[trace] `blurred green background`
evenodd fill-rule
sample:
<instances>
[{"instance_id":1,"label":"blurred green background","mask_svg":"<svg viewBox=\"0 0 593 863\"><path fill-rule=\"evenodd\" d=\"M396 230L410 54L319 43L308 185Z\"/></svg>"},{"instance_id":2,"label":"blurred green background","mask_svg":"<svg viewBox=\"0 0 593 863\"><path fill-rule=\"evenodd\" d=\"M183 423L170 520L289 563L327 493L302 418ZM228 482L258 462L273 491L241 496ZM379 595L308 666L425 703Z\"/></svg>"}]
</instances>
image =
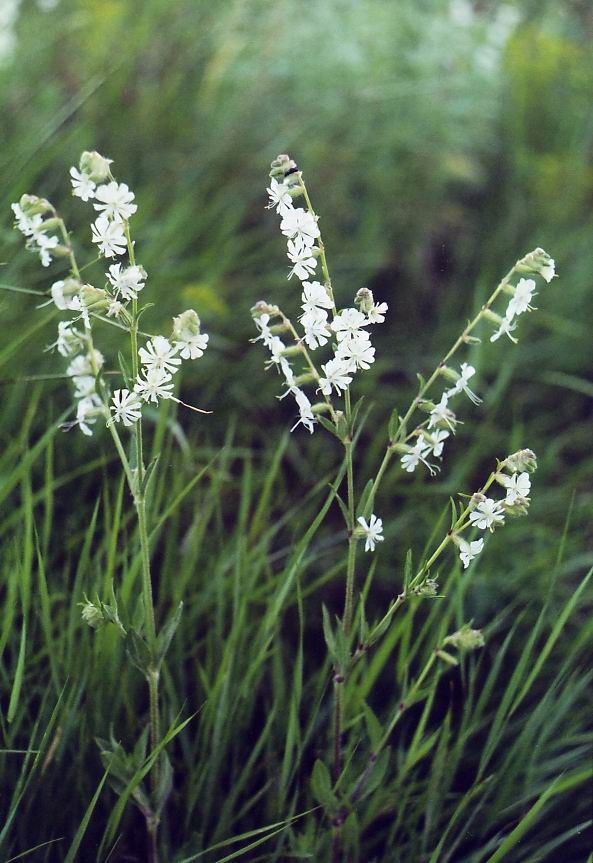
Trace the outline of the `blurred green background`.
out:
<instances>
[{"instance_id":1,"label":"blurred green background","mask_svg":"<svg viewBox=\"0 0 593 863\"><path fill-rule=\"evenodd\" d=\"M234 452L254 465L254 484L293 420L288 400L278 403L279 378L263 371L264 351L248 342L254 334L248 308L264 297L294 314L299 304L296 281L286 282L287 262L275 215L265 210L268 163L280 152L288 152L302 168L322 228L338 303L346 306L363 284L389 305L388 321L376 332L378 362L357 381L372 408L357 453L364 480L381 454L388 411L405 407L414 393L417 371L428 373L516 259L538 245L554 256L559 277L539 291L536 313L521 321L519 346L486 340L466 353L479 372L482 407L465 406L464 422L437 481L389 475L378 508L387 526L377 588L377 606L395 593L404 553L414 540L422 542L449 493L473 490L498 456L527 445L540 456L530 518L493 538L494 558L478 573L468 605L482 624L502 609L525 610L528 623L549 593L558 542L571 506L569 550L556 574L551 611L569 596L592 561L593 277L593 8L587 0L494 2L394 0L235 0L78 0L0 3L0 284L45 291L62 269L42 270L12 227L10 204L27 191L50 198L76 235L78 255L91 257L88 205L70 197L68 171L83 149L96 149L114 160L114 174L134 190L139 208L133 222L138 258L150 274L145 296L156 304L145 319L150 330L166 330L170 316L191 305L197 309L212 340L204 358L185 373L182 398L215 411L207 420L179 413L173 431L181 449L190 442L198 465L233 435ZM55 316L29 296L0 292L2 417L0 443L17 458L69 404L64 381L32 382L30 376L63 374L62 358L42 351L54 338ZM339 462L330 437L298 430L289 438L275 514ZM58 568L75 548L97 490L98 477L89 471L56 504L62 539L47 546ZM110 450L101 433L90 441L73 432L55 439L54 469L65 474ZM317 573L324 573L340 522L338 511L330 515ZM224 519L232 521L238 494L237 469L229 468ZM324 588L323 599L340 610L341 584ZM11 543L16 523L8 515L3 542ZM573 621L575 639L586 616ZM28 409L26 439L19 439Z\"/></svg>"}]
</instances>

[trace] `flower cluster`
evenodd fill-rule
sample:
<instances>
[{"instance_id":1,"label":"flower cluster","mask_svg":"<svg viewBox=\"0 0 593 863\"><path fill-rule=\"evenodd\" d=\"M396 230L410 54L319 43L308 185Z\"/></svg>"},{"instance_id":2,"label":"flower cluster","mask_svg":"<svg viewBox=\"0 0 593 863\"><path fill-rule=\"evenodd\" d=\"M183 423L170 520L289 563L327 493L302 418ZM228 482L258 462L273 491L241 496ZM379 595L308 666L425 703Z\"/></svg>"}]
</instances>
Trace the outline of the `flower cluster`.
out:
<instances>
[{"instance_id":1,"label":"flower cluster","mask_svg":"<svg viewBox=\"0 0 593 863\"><path fill-rule=\"evenodd\" d=\"M505 498L497 500L479 492L471 497L468 521L460 527L460 531L467 527L493 532L495 528L504 524L507 516L526 515L530 501L529 494L531 488L530 473L536 470L537 464L536 456L531 450L525 449L512 454L499 464L492 478L505 489ZM453 532L452 539L457 546L464 569L484 549L484 538L469 541L460 536L458 532Z\"/></svg>"},{"instance_id":2,"label":"flower cluster","mask_svg":"<svg viewBox=\"0 0 593 863\"><path fill-rule=\"evenodd\" d=\"M301 423L313 433L317 413L329 408L333 394L340 396L350 387L355 373L361 369L368 369L375 359L375 349L371 343L368 326L384 322L387 303L375 304L371 290L364 288L357 293L354 306L337 311L325 264L324 252L317 217L312 210L294 206L294 200L305 193L301 175L295 163L288 156L280 155L272 164L270 186L267 190L270 200L268 208L275 209L281 218L280 230L287 239L287 254L292 265L288 279L295 275L302 283L300 324L304 333L300 336L278 308L261 301L251 310L260 335L252 341L262 341L271 353L270 365L275 365L285 378L287 389L283 395L292 394L299 410L299 419L293 429ZM320 365L320 373L307 353L330 343L333 349L333 356ZM322 394L325 404L313 405L301 386L306 383L317 383L316 392ZM301 355L307 366L302 374L296 374L288 358ZM326 283L311 279L321 258ZM287 345L279 336L289 332L293 343Z\"/></svg>"},{"instance_id":3,"label":"flower cluster","mask_svg":"<svg viewBox=\"0 0 593 863\"><path fill-rule=\"evenodd\" d=\"M143 401L156 403L160 398L173 398L173 377L182 361L201 357L208 343L208 336L200 332L200 320L196 312L191 309L174 318L171 337L153 336L138 352L133 365L143 367L126 388L116 389L108 408L109 396L106 383L101 374L104 363L103 355L93 346L92 319L118 319L118 326L135 333L139 316L137 301L148 277L145 269L136 263L129 228L129 220L137 210L134 194L125 183L117 183L111 172L112 161L95 152L83 152L78 167L71 167L70 172L73 194L85 202L91 202L98 215L91 227L92 240L98 245L99 257L110 258L128 255L128 262L119 261L109 265L102 289L83 283L71 247L59 245L57 237L48 236L48 230L58 228L67 243L68 235L63 222L52 205L43 199L25 194L18 204L12 204L18 227L40 251L43 265L49 264L51 252L70 256L71 271L68 276L53 283L50 290L52 301L60 311L74 313L73 319L59 322L57 340L51 347L70 360L67 372L74 386L76 420L65 427L78 426L84 434L91 435L93 425L98 417L130 426L140 419ZM80 319L85 327L79 330L75 325ZM51 214L51 218L43 220L45 214Z\"/></svg>"},{"instance_id":4,"label":"flower cluster","mask_svg":"<svg viewBox=\"0 0 593 863\"><path fill-rule=\"evenodd\" d=\"M59 237L54 233L49 233L59 227L59 222L55 217L55 210L48 200L39 197L26 194L21 197L20 201L11 205L15 218L15 226L27 239L27 248L39 254L42 266L48 267L52 260L52 256L62 256L68 253L67 248L60 244Z\"/></svg>"},{"instance_id":5,"label":"flower cluster","mask_svg":"<svg viewBox=\"0 0 593 863\"><path fill-rule=\"evenodd\" d=\"M404 470L412 473L421 462L433 476L437 467L429 461L429 457L441 458L445 440L455 433L459 420L451 408L451 400L463 392L475 405L482 401L468 385L477 370L467 362L462 362L458 371L442 362L429 384L438 376L442 376L453 385L443 392L438 402L422 398L417 401L418 406L429 414L428 420L420 424L402 441L393 444L393 449L401 453L401 464ZM534 310L531 302L536 293L536 282L531 278L520 278L515 287L509 282L515 273L534 273L549 283L555 276L555 261L542 249L538 248L518 261L508 276L501 283L493 295L464 333L457 344L447 357L451 356L461 343L475 343L480 341L469 333L481 318L485 318L495 323L498 328L491 337L489 341L496 342L503 333L516 343L517 339L512 335L517 326L517 318L523 313ZM510 295L504 316L497 315L491 308L492 303L501 292ZM421 394L429 388L427 384Z\"/></svg>"}]
</instances>

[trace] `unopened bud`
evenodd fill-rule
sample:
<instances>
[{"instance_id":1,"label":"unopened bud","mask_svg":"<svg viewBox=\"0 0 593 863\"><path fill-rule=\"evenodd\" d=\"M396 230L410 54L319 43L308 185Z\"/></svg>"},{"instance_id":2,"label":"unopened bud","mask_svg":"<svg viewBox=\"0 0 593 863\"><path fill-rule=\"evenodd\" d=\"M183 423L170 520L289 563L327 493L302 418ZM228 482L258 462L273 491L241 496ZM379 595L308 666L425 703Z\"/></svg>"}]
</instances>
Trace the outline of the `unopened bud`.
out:
<instances>
[{"instance_id":1,"label":"unopened bud","mask_svg":"<svg viewBox=\"0 0 593 863\"><path fill-rule=\"evenodd\" d=\"M444 645L450 645L461 651L469 651L483 647L485 643L481 630L472 629L467 623L460 630L445 638Z\"/></svg>"},{"instance_id":2,"label":"unopened bud","mask_svg":"<svg viewBox=\"0 0 593 863\"><path fill-rule=\"evenodd\" d=\"M556 276L555 269L555 262L542 248L538 247L518 261L515 268L519 272L536 272L548 283Z\"/></svg>"},{"instance_id":3,"label":"unopened bud","mask_svg":"<svg viewBox=\"0 0 593 863\"><path fill-rule=\"evenodd\" d=\"M198 314L192 308L173 318L173 323L172 340L186 340L189 338L200 334L200 327L201 323Z\"/></svg>"},{"instance_id":4,"label":"unopened bud","mask_svg":"<svg viewBox=\"0 0 593 863\"><path fill-rule=\"evenodd\" d=\"M501 464L501 468L508 470L511 474L526 471L532 474L537 468L537 458L535 453L529 449L522 449L508 456Z\"/></svg>"},{"instance_id":5,"label":"unopened bud","mask_svg":"<svg viewBox=\"0 0 593 863\"><path fill-rule=\"evenodd\" d=\"M85 602L77 604L82 607L81 614L83 621L87 623L92 629L99 629L106 623L106 619L100 606L97 605L91 602L85 595Z\"/></svg>"},{"instance_id":6,"label":"unopened bud","mask_svg":"<svg viewBox=\"0 0 593 863\"><path fill-rule=\"evenodd\" d=\"M84 284L80 289L80 294L81 300L87 310L95 312L106 309L110 306L112 298L105 290L96 288L88 284Z\"/></svg>"},{"instance_id":7,"label":"unopened bud","mask_svg":"<svg viewBox=\"0 0 593 863\"><path fill-rule=\"evenodd\" d=\"M110 166L113 160L108 159L102 156L97 151L84 151L80 157L79 170L88 176L94 182L99 183L109 178L110 174Z\"/></svg>"},{"instance_id":8,"label":"unopened bud","mask_svg":"<svg viewBox=\"0 0 593 863\"><path fill-rule=\"evenodd\" d=\"M53 208L48 200L33 195L23 194L19 202L20 207L23 213L28 217L49 212L53 212Z\"/></svg>"},{"instance_id":9,"label":"unopened bud","mask_svg":"<svg viewBox=\"0 0 593 863\"><path fill-rule=\"evenodd\" d=\"M355 296L355 303L363 313L368 314L374 306L374 299L372 291L364 286L363 288L359 289Z\"/></svg>"}]
</instances>

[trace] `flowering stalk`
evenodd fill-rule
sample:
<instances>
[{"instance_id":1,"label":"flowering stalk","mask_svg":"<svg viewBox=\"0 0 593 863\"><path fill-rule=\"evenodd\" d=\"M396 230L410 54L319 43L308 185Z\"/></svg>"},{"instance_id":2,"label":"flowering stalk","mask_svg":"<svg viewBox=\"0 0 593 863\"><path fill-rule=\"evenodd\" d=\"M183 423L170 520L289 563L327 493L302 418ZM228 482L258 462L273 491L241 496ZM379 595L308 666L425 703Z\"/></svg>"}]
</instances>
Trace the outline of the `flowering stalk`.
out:
<instances>
[{"instance_id":1,"label":"flowering stalk","mask_svg":"<svg viewBox=\"0 0 593 863\"><path fill-rule=\"evenodd\" d=\"M112 606L84 601L82 617L93 629L105 623L116 624L128 647L128 655L145 676L149 691L149 725L151 750L155 750L160 742L159 681L161 664L179 621L180 607L159 633L157 632L152 587L146 505L146 492L150 469L145 468L143 454L142 409L145 403L168 399L184 404L173 393L173 377L183 360L200 358L207 346L208 336L200 332L199 315L191 309L174 318L171 337L149 336L145 347L139 347L139 296L148 275L136 262L134 244L131 238L129 220L136 211L135 196L124 183L117 183L110 169L111 161L94 152L81 155L79 168L71 168L73 194L85 202L91 201L98 214L91 228L92 241L98 245L99 256L81 268L78 264L65 224L52 205L44 199L26 195L12 207L18 227L27 238L27 247L40 255L43 267L51 264L52 256L69 258L70 276L51 284L51 298L59 310L74 313L74 319L60 322L55 346L61 355L71 358L67 373L75 386L76 421L66 424L67 429L76 426L89 437L99 416L106 421L123 468L136 511L141 560L144 635L119 621L114 593ZM129 333L131 373L121 370L127 388L116 389L110 401L110 390L102 370L104 359L93 343L94 321L103 321ZM151 863L157 863L159 817L170 790L171 769L164 751L155 760L150 774L152 795L150 808L144 803L140 806L147 823ZM118 262L109 267L104 288L82 283L82 272L102 258L119 258L127 253L127 267ZM132 431L135 460L132 467L116 426L121 423ZM102 754L108 761L122 745L103 741ZM159 771L167 771L163 782L159 780ZM82 331L73 325L80 320L84 324ZM207 413L189 405L192 410Z\"/></svg>"}]
</instances>

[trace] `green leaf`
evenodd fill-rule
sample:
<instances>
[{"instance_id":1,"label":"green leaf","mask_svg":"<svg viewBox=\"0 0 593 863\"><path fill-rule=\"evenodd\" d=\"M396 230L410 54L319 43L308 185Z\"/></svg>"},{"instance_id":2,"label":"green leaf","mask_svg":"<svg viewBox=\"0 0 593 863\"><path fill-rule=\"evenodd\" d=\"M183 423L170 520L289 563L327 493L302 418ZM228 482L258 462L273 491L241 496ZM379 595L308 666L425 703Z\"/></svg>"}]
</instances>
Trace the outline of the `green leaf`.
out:
<instances>
[{"instance_id":1,"label":"green leaf","mask_svg":"<svg viewBox=\"0 0 593 863\"><path fill-rule=\"evenodd\" d=\"M125 357L119 350L118 353L118 364L123 376L125 384L128 389L132 389L131 385L133 378Z\"/></svg>"},{"instance_id":2,"label":"green leaf","mask_svg":"<svg viewBox=\"0 0 593 863\"><path fill-rule=\"evenodd\" d=\"M413 564L412 553L412 549L408 549L406 553L405 561L404 565L403 588L403 593L407 594L410 583L412 579L412 568Z\"/></svg>"},{"instance_id":3,"label":"green leaf","mask_svg":"<svg viewBox=\"0 0 593 863\"><path fill-rule=\"evenodd\" d=\"M320 424L328 431L337 438L341 441L341 437L335 424L335 423L318 413L317 418Z\"/></svg>"},{"instance_id":4,"label":"green leaf","mask_svg":"<svg viewBox=\"0 0 593 863\"><path fill-rule=\"evenodd\" d=\"M367 482L360 499L356 512L357 517L365 516L366 508L370 498L374 483L372 479Z\"/></svg>"},{"instance_id":5,"label":"green leaf","mask_svg":"<svg viewBox=\"0 0 593 863\"><path fill-rule=\"evenodd\" d=\"M65 858L63 863L74 863L81 843L103 788L109 772L109 768L107 768L104 773L102 778L87 808Z\"/></svg>"},{"instance_id":6,"label":"green leaf","mask_svg":"<svg viewBox=\"0 0 593 863\"><path fill-rule=\"evenodd\" d=\"M159 633L157 639L156 653L155 660L158 669L159 668L169 648L174 635L180 623L183 607L183 602L180 602L176 610L171 614Z\"/></svg>"},{"instance_id":7,"label":"green leaf","mask_svg":"<svg viewBox=\"0 0 593 863\"><path fill-rule=\"evenodd\" d=\"M21 634L19 651L15 675L9 703L7 719L10 724L13 721L17 710L23 681L25 662L25 657L27 637L27 629L26 620L23 620Z\"/></svg>"},{"instance_id":8,"label":"green leaf","mask_svg":"<svg viewBox=\"0 0 593 863\"><path fill-rule=\"evenodd\" d=\"M371 744L371 748L374 752L377 748L383 736L383 729L372 709L363 701L363 708L367 730Z\"/></svg>"},{"instance_id":9,"label":"green leaf","mask_svg":"<svg viewBox=\"0 0 593 863\"><path fill-rule=\"evenodd\" d=\"M312 793L315 798L323 807L325 811L329 814L333 813L338 806L338 802L333 790L329 770L323 761L317 759L314 766L310 781Z\"/></svg>"},{"instance_id":10,"label":"green leaf","mask_svg":"<svg viewBox=\"0 0 593 863\"><path fill-rule=\"evenodd\" d=\"M126 640L126 652L131 662L145 675L155 666L155 662L147 642L133 626L128 629Z\"/></svg>"},{"instance_id":11,"label":"green leaf","mask_svg":"<svg viewBox=\"0 0 593 863\"><path fill-rule=\"evenodd\" d=\"M156 791L154 802L154 810L156 815L160 815L171 793L173 786L173 770L167 753L163 750L158 759L158 785Z\"/></svg>"},{"instance_id":12,"label":"green leaf","mask_svg":"<svg viewBox=\"0 0 593 863\"><path fill-rule=\"evenodd\" d=\"M399 429L401 423L401 419L398 413L397 409L393 409L389 420L388 427L388 437L390 442L395 442Z\"/></svg>"},{"instance_id":13,"label":"green leaf","mask_svg":"<svg viewBox=\"0 0 593 863\"><path fill-rule=\"evenodd\" d=\"M457 508L454 499L450 496L451 512L451 520L450 529L453 530L458 520Z\"/></svg>"},{"instance_id":14,"label":"green leaf","mask_svg":"<svg viewBox=\"0 0 593 863\"><path fill-rule=\"evenodd\" d=\"M146 469L142 480L141 489L142 495L146 497L150 483L159 460L160 456L157 455L151 460Z\"/></svg>"}]
</instances>

